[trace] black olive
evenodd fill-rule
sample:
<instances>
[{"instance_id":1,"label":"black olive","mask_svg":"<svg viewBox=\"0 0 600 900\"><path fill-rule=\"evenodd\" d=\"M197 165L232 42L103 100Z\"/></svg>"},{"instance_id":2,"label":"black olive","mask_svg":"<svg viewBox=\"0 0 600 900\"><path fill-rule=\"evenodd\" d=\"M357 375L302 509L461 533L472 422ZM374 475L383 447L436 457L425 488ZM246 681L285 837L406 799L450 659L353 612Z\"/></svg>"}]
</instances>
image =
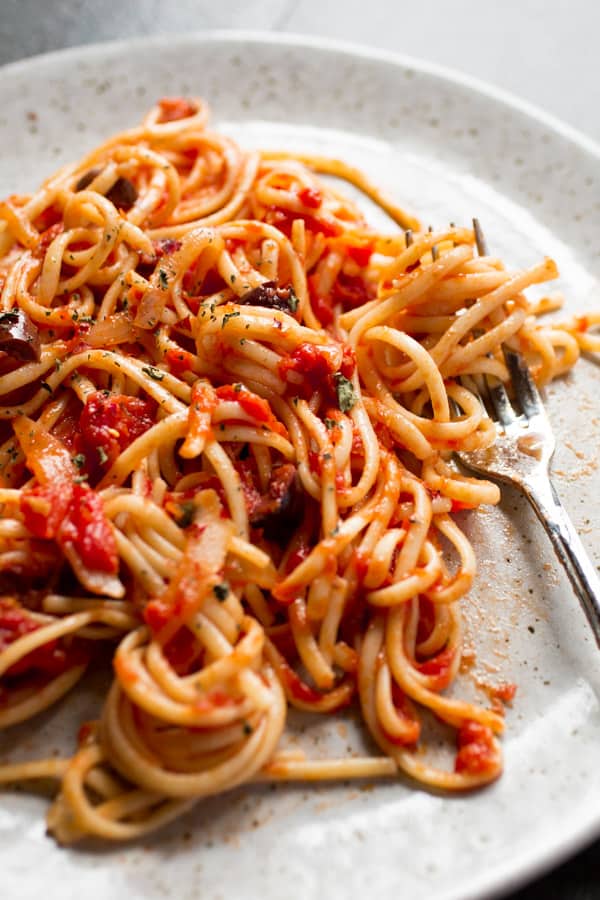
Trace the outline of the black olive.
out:
<instances>
[{"instance_id":1,"label":"black olive","mask_svg":"<svg viewBox=\"0 0 600 900\"><path fill-rule=\"evenodd\" d=\"M275 281L267 281L243 295L237 302L242 305L260 306L271 309L275 309L289 313L295 313L298 305L298 299L291 285L286 287L279 287Z\"/></svg>"},{"instance_id":2,"label":"black olive","mask_svg":"<svg viewBox=\"0 0 600 900\"><path fill-rule=\"evenodd\" d=\"M75 186L75 190L79 191L83 190L88 187L91 182L100 174L101 170L100 168L93 168L87 172L82 175L77 182Z\"/></svg>"},{"instance_id":3,"label":"black olive","mask_svg":"<svg viewBox=\"0 0 600 900\"><path fill-rule=\"evenodd\" d=\"M107 199L113 203L117 208L127 210L131 208L137 199L138 194L136 189L132 182L125 178L119 177L106 195ZM87 188L95 178L103 171L99 168L93 168L82 175L76 184L75 188L76 192Z\"/></svg>"},{"instance_id":4,"label":"black olive","mask_svg":"<svg viewBox=\"0 0 600 900\"><path fill-rule=\"evenodd\" d=\"M285 463L273 469L267 493L261 499L253 513L250 520L253 527L262 528L265 538L278 542L284 542L288 540L290 535L301 522L304 511L304 493L295 466L289 463Z\"/></svg>"},{"instance_id":5,"label":"black olive","mask_svg":"<svg viewBox=\"0 0 600 900\"><path fill-rule=\"evenodd\" d=\"M27 362L40 361L40 341L38 329L24 311L15 309L10 311L0 313L0 351L18 361Z\"/></svg>"},{"instance_id":6,"label":"black olive","mask_svg":"<svg viewBox=\"0 0 600 900\"><path fill-rule=\"evenodd\" d=\"M137 200L138 194L136 189L132 182L125 178L120 177L108 192L106 196L118 209L129 210Z\"/></svg>"}]
</instances>

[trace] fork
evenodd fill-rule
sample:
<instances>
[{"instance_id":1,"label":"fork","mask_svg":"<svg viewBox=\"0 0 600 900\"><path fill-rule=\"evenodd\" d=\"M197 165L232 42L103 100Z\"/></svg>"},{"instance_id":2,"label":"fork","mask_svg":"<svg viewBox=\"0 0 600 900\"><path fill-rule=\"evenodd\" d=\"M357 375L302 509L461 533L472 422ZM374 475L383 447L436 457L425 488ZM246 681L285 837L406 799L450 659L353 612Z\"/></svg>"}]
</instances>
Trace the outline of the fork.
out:
<instances>
[{"instance_id":1,"label":"fork","mask_svg":"<svg viewBox=\"0 0 600 900\"><path fill-rule=\"evenodd\" d=\"M489 407L497 418L498 438L490 448L471 451L461 451L456 454L462 464L472 471L515 486L525 495L545 529L579 599L600 648L600 579L582 544L576 531L556 492L550 478L549 467L555 448L555 438L540 396L528 366L521 355L508 347L502 346L515 397L521 409L520 413L513 408L504 385L491 377L483 379ZM478 220L474 219L473 224L479 256L488 254L485 239ZM485 398L481 396L482 404L485 408Z\"/></svg>"}]
</instances>

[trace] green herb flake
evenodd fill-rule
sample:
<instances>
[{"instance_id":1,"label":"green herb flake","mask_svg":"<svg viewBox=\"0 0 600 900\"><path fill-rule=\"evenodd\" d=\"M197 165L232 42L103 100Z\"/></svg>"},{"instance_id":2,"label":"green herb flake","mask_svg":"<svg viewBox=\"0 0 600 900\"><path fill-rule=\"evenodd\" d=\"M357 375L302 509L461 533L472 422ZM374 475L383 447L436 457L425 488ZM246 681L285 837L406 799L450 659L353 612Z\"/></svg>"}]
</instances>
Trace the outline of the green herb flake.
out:
<instances>
[{"instance_id":1,"label":"green herb flake","mask_svg":"<svg viewBox=\"0 0 600 900\"><path fill-rule=\"evenodd\" d=\"M72 459L73 464L79 469L80 469L85 465L86 461L86 456L82 453L77 453Z\"/></svg>"},{"instance_id":2,"label":"green herb flake","mask_svg":"<svg viewBox=\"0 0 600 900\"><path fill-rule=\"evenodd\" d=\"M99 445L97 448L100 464L103 465L108 461L108 456L103 446Z\"/></svg>"},{"instance_id":3,"label":"green herb flake","mask_svg":"<svg viewBox=\"0 0 600 900\"><path fill-rule=\"evenodd\" d=\"M154 366L147 366L142 368L142 372L147 375L154 380L158 381L162 381L165 377L165 373L161 371L161 370Z\"/></svg>"},{"instance_id":4,"label":"green herb flake","mask_svg":"<svg viewBox=\"0 0 600 900\"><path fill-rule=\"evenodd\" d=\"M336 372L333 377L336 388L337 397L339 409L344 413L350 412L355 405L357 400L355 392L351 381L340 372Z\"/></svg>"},{"instance_id":5,"label":"green herb flake","mask_svg":"<svg viewBox=\"0 0 600 900\"><path fill-rule=\"evenodd\" d=\"M336 425L338 424L336 420L328 417L327 416L324 420L325 427L329 430L331 430L338 426Z\"/></svg>"},{"instance_id":6,"label":"green herb flake","mask_svg":"<svg viewBox=\"0 0 600 900\"><path fill-rule=\"evenodd\" d=\"M191 525L193 521L196 507L193 501L185 501L179 505L180 513L177 523L183 530Z\"/></svg>"},{"instance_id":7,"label":"green herb flake","mask_svg":"<svg viewBox=\"0 0 600 900\"><path fill-rule=\"evenodd\" d=\"M232 318L238 317L240 316L240 312L239 311L235 311L230 313L226 313L223 317L222 321L221 328L224 328L228 321Z\"/></svg>"},{"instance_id":8,"label":"green herb flake","mask_svg":"<svg viewBox=\"0 0 600 900\"><path fill-rule=\"evenodd\" d=\"M229 586L227 582L217 583L213 588L213 592L215 596L219 602L224 602L229 594Z\"/></svg>"},{"instance_id":9,"label":"green herb flake","mask_svg":"<svg viewBox=\"0 0 600 900\"><path fill-rule=\"evenodd\" d=\"M292 287L290 285L289 289L289 296L287 301L290 311L294 314L297 310L299 304L299 300Z\"/></svg>"},{"instance_id":10,"label":"green herb flake","mask_svg":"<svg viewBox=\"0 0 600 900\"><path fill-rule=\"evenodd\" d=\"M160 268L158 272L158 277L159 285L162 290L168 290L168 278L167 274L164 269Z\"/></svg>"},{"instance_id":11,"label":"green herb flake","mask_svg":"<svg viewBox=\"0 0 600 900\"><path fill-rule=\"evenodd\" d=\"M40 383L40 387L45 390L50 394L52 394L53 390L51 386L45 381L41 381Z\"/></svg>"},{"instance_id":12,"label":"green herb flake","mask_svg":"<svg viewBox=\"0 0 600 900\"><path fill-rule=\"evenodd\" d=\"M83 475L76 476L72 481L76 484L80 484L87 481L88 479L88 475L86 474L81 474Z\"/></svg>"}]
</instances>

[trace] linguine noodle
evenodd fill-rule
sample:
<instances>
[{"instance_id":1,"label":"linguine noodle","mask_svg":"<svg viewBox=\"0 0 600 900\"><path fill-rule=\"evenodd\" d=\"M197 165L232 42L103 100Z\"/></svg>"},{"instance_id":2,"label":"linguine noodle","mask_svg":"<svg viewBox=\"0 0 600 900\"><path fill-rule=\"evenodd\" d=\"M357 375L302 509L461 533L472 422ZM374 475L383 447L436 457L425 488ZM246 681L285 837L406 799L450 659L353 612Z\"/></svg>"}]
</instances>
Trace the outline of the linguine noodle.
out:
<instances>
[{"instance_id":1,"label":"linguine noodle","mask_svg":"<svg viewBox=\"0 0 600 900\"><path fill-rule=\"evenodd\" d=\"M161 100L138 127L116 135L81 160L55 173L35 194L11 196L0 204L0 506L0 728L28 720L58 701L110 651L115 675L97 721L83 724L74 756L0 765L0 783L54 777L60 788L48 814L49 831L63 844L90 834L115 841L136 838L183 814L199 800L248 781L370 778L403 774L427 786L455 792L487 784L501 773L502 710L461 700L450 689L461 663L461 602L474 580L477 558L453 513L500 500L497 486L459 473L452 452L489 447L496 433L476 394L481 375L507 379L501 344L520 348L542 384L572 367L581 347L596 350L589 317L563 326L541 324L525 290L558 275L550 258L513 272L494 256L477 257L472 229L452 226L429 231L383 196L361 173L336 160L269 152L249 153L207 126L208 110L200 100ZM289 707L328 715L356 703L376 750L372 756L316 760L279 749ZM424 710L432 713L456 732L455 766L439 769L419 751ZM357 206L321 175L352 183L380 206L396 224L388 233L370 228Z\"/></svg>"}]
</instances>

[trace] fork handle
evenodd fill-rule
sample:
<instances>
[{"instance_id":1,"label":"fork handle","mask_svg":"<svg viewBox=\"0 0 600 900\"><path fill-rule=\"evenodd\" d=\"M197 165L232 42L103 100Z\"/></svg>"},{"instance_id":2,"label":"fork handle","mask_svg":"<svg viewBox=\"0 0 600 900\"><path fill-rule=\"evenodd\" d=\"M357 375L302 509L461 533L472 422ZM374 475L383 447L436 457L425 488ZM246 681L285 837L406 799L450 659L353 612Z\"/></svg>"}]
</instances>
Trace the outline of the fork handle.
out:
<instances>
[{"instance_id":1,"label":"fork handle","mask_svg":"<svg viewBox=\"0 0 600 900\"><path fill-rule=\"evenodd\" d=\"M581 541L549 478L545 478L531 479L524 484L524 492L545 529L580 601L600 648L600 578Z\"/></svg>"}]
</instances>

